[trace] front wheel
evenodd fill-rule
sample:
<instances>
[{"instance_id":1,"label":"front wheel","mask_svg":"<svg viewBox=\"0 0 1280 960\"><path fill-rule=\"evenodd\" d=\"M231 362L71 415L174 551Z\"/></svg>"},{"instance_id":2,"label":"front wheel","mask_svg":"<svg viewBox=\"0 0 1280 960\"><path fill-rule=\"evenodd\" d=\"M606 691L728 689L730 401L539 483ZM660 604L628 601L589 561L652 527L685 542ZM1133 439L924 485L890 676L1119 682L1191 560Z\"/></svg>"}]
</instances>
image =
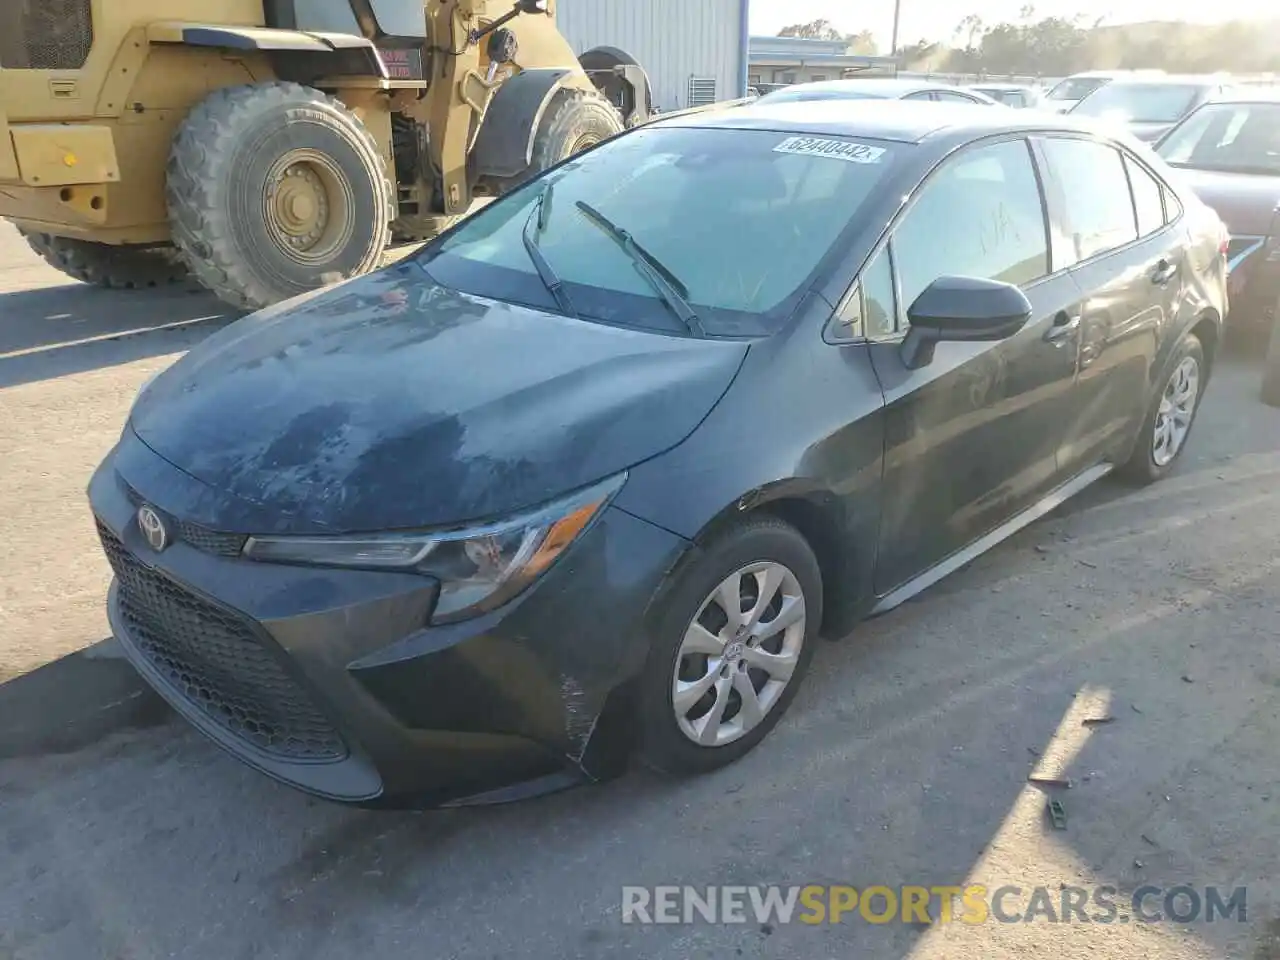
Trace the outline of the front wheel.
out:
<instances>
[{"instance_id":1,"label":"front wheel","mask_svg":"<svg viewBox=\"0 0 1280 960\"><path fill-rule=\"evenodd\" d=\"M795 529L777 519L763 518L748 521L720 536L678 572L666 600L640 686L641 756L652 767L670 773L706 772L731 763L749 752L773 729L794 698L811 659L822 614L822 582L819 566L809 545Z\"/></svg>"},{"instance_id":2,"label":"front wheel","mask_svg":"<svg viewBox=\"0 0 1280 960\"><path fill-rule=\"evenodd\" d=\"M256 309L377 268L387 243L393 210L392 189L376 142L357 116L342 103L320 91L294 83L276 82L219 89L196 107L184 121L173 144L167 172L167 200L174 241L194 275L223 300L245 309Z\"/></svg>"},{"instance_id":3,"label":"front wheel","mask_svg":"<svg viewBox=\"0 0 1280 960\"><path fill-rule=\"evenodd\" d=\"M1170 472L1184 449L1199 408L1207 375L1204 352L1200 340L1193 334L1188 334L1177 347L1167 366L1164 383L1152 402L1130 460L1121 469L1121 476L1142 486L1160 480Z\"/></svg>"}]
</instances>

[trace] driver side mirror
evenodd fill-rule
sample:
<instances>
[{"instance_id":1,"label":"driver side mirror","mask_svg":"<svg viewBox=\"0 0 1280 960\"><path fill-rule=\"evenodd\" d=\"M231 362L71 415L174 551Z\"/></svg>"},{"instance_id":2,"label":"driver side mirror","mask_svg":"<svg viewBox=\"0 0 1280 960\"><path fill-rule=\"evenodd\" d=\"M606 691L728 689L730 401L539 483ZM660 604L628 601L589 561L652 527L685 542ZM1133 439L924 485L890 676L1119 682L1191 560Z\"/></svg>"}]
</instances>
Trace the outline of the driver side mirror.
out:
<instances>
[{"instance_id":1,"label":"driver side mirror","mask_svg":"<svg viewBox=\"0 0 1280 960\"><path fill-rule=\"evenodd\" d=\"M901 346L902 361L910 369L918 369L932 363L936 344L940 342L987 342L1004 340L1020 331L1032 315L1032 306L1023 292L1015 285L981 278L945 276L934 281L917 297L908 310L909 331Z\"/></svg>"}]
</instances>

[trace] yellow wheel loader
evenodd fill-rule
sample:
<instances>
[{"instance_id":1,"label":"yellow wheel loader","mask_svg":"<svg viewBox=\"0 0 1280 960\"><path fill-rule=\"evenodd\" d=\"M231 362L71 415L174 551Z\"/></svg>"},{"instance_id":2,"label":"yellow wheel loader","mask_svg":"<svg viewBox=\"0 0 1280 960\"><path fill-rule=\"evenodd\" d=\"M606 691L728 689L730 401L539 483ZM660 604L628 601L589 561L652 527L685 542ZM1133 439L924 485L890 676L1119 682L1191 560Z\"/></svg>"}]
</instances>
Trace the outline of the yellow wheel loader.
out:
<instances>
[{"instance_id":1,"label":"yellow wheel loader","mask_svg":"<svg viewBox=\"0 0 1280 960\"><path fill-rule=\"evenodd\" d=\"M107 287L149 287L195 279L234 306L255 309L376 267L389 241L430 238L484 197L497 196L551 165L649 118L652 90L642 68L619 49L603 46L578 59L555 25L554 0L0 0L0 215L15 222L36 252L72 277Z\"/></svg>"}]
</instances>

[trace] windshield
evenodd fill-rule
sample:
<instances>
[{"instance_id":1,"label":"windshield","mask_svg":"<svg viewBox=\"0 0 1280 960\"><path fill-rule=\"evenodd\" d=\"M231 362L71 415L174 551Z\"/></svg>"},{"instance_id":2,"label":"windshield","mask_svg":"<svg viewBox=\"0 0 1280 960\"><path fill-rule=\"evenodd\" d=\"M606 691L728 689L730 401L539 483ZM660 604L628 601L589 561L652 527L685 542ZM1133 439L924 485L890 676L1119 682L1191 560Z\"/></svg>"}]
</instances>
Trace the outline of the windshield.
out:
<instances>
[{"instance_id":1,"label":"windshield","mask_svg":"<svg viewBox=\"0 0 1280 960\"><path fill-rule=\"evenodd\" d=\"M1158 147L1157 152L1171 165L1229 172L1272 174L1280 175L1280 102L1247 104L1216 104L1203 107L1172 131Z\"/></svg>"},{"instance_id":2,"label":"windshield","mask_svg":"<svg viewBox=\"0 0 1280 960\"><path fill-rule=\"evenodd\" d=\"M1130 122L1170 123L1178 121L1191 107L1201 88L1186 85L1132 84L1112 82L1080 102L1072 112L1079 115L1108 118Z\"/></svg>"},{"instance_id":3,"label":"windshield","mask_svg":"<svg viewBox=\"0 0 1280 960\"><path fill-rule=\"evenodd\" d=\"M773 332L785 321L842 235L857 228L857 214L903 145L752 130L655 127L635 130L584 153L479 211L420 255L420 262L436 282L460 291L565 313L542 278L526 244L532 215L537 249L583 319L690 335L691 331L620 238L615 243L602 229L602 217L622 231L672 278L708 336L756 336ZM546 197L537 215L533 204Z\"/></svg>"},{"instance_id":4,"label":"windshield","mask_svg":"<svg viewBox=\"0 0 1280 960\"><path fill-rule=\"evenodd\" d=\"M1047 95L1048 99L1055 100L1077 101L1085 98L1108 82L1105 78L1068 78L1055 85Z\"/></svg>"}]
</instances>

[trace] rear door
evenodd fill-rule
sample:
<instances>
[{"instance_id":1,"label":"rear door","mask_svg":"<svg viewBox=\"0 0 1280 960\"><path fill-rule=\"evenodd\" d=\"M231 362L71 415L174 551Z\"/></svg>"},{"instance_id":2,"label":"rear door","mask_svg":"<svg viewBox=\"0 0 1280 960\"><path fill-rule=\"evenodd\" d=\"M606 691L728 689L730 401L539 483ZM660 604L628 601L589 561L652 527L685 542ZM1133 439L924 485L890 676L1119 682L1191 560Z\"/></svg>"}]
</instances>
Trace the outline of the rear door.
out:
<instances>
[{"instance_id":1,"label":"rear door","mask_svg":"<svg viewBox=\"0 0 1280 960\"><path fill-rule=\"evenodd\" d=\"M1139 428L1146 409L1151 367L1161 333L1176 308L1186 267L1183 232L1165 216L1160 182L1138 159L1111 143L1084 137L1041 138L1036 145L1044 157L1052 212L1067 241L1060 246L1083 297L1083 309L1058 334L1065 348L1079 353L1079 371L1069 414L1065 415L1066 433L1059 456L1063 469L1071 475L1120 456Z\"/></svg>"},{"instance_id":2,"label":"rear door","mask_svg":"<svg viewBox=\"0 0 1280 960\"><path fill-rule=\"evenodd\" d=\"M1078 312L1078 289L1068 273L1056 271L1050 256L1046 214L1036 168L1026 139L985 141L960 151L944 161L922 185L883 249L864 271L865 313L872 339L871 358L885 395L886 438L883 513L877 553L876 587L881 596L951 556L1038 501L1061 480L1056 455L1065 434L1076 363L1075 354L1048 337L1058 318ZM1035 314L1022 331L1002 343L939 343L933 362L915 371L903 365L900 348L910 304L934 280L945 275L980 277L1019 284L1031 301Z\"/></svg>"}]
</instances>

